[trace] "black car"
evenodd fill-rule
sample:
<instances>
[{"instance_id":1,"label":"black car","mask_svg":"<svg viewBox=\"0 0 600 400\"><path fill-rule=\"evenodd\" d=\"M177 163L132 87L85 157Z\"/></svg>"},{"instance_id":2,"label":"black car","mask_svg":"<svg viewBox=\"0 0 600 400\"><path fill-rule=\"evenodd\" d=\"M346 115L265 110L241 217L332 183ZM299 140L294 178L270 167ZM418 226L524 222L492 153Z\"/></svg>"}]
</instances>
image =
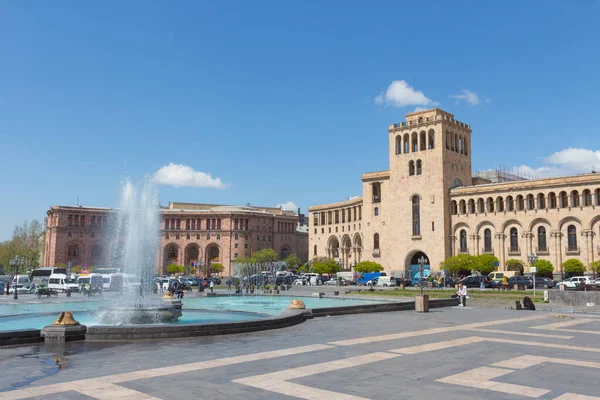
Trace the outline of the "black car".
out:
<instances>
[{"instance_id":1,"label":"black car","mask_svg":"<svg viewBox=\"0 0 600 400\"><path fill-rule=\"evenodd\" d=\"M459 281L460 284L461 282L464 286L474 288L480 288L481 286L481 282L484 282L484 286L485 288L489 288L493 285L492 284L491 280L485 276L469 276Z\"/></svg>"},{"instance_id":2,"label":"black car","mask_svg":"<svg viewBox=\"0 0 600 400\"><path fill-rule=\"evenodd\" d=\"M522 285L527 289L532 289L533 287L533 281L531 277L527 276L513 276L508 279L508 285L516 285L514 284Z\"/></svg>"},{"instance_id":3,"label":"black car","mask_svg":"<svg viewBox=\"0 0 600 400\"><path fill-rule=\"evenodd\" d=\"M275 281L275 284L280 285L290 285L292 284L294 279L296 279L292 276L289 275L285 276L278 276Z\"/></svg>"},{"instance_id":4,"label":"black car","mask_svg":"<svg viewBox=\"0 0 600 400\"><path fill-rule=\"evenodd\" d=\"M553 280L546 277L536 277L536 288L553 288L556 286L556 282L553 281Z\"/></svg>"}]
</instances>

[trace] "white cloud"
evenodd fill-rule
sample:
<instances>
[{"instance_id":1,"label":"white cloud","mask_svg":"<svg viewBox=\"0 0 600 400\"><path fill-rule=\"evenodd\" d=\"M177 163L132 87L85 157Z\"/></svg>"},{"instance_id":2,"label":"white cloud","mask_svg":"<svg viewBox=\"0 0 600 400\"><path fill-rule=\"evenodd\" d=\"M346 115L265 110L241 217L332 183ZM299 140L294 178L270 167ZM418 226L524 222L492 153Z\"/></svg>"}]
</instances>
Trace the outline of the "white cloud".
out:
<instances>
[{"instance_id":1,"label":"white cloud","mask_svg":"<svg viewBox=\"0 0 600 400\"><path fill-rule=\"evenodd\" d=\"M568 148L557 152L545 158L545 162L549 164L560 165L565 166L569 168L582 170L589 169L593 167L600 168L600 150L594 151L589 149L577 148Z\"/></svg>"},{"instance_id":2,"label":"white cloud","mask_svg":"<svg viewBox=\"0 0 600 400\"><path fill-rule=\"evenodd\" d=\"M478 96L475 92L472 91L467 89L463 89L460 94L453 95L449 96L457 100L463 100L472 105L478 105L480 104L480 100Z\"/></svg>"},{"instance_id":3,"label":"white cloud","mask_svg":"<svg viewBox=\"0 0 600 400\"><path fill-rule=\"evenodd\" d=\"M538 168L534 168L524 165L517 167L515 172L521 175L536 177L564 176L582 173L588 173L594 170L600 173L600 150L594 150L579 148L567 148L554 153L544 159L544 166Z\"/></svg>"},{"instance_id":4,"label":"white cloud","mask_svg":"<svg viewBox=\"0 0 600 400\"><path fill-rule=\"evenodd\" d=\"M283 209L284 210L288 210L295 211L299 208L298 207L294 202L290 201L287 202L282 204L278 204L275 206Z\"/></svg>"},{"instance_id":5,"label":"white cloud","mask_svg":"<svg viewBox=\"0 0 600 400\"><path fill-rule=\"evenodd\" d=\"M213 178L210 173L195 171L192 167L180 164L169 163L171 164L161 167L153 176L154 181L160 184L173 186L176 187L188 187L209 188L224 189L226 186L220 178Z\"/></svg>"},{"instance_id":6,"label":"white cloud","mask_svg":"<svg viewBox=\"0 0 600 400\"><path fill-rule=\"evenodd\" d=\"M415 112L422 111L427 109L427 107L424 107L418 106L412 111Z\"/></svg>"},{"instance_id":7,"label":"white cloud","mask_svg":"<svg viewBox=\"0 0 600 400\"><path fill-rule=\"evenodd\" d=\"M428 98L420 91L418 91L413 88L404 80L394 80L388 87L385 92L380 93L375 99L376 104L383 104L398 107L417 105L424 106L437 104Z\"/></svg>"}]
</instances>

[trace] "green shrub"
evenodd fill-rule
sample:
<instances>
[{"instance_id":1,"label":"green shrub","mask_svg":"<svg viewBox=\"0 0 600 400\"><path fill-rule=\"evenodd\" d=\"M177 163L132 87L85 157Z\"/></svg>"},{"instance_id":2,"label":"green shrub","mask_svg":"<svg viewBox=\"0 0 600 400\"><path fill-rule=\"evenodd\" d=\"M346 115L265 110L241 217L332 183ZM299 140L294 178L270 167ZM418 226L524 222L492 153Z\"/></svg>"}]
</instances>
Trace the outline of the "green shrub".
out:
<instances>
[{"instance_id":1,"label":"green shrub","mask_svg":"<svg viewBox=\"0 0 600 400\"><path fill-rule=\"evenodd\" d=\"M442 262L440 264L440 268L446 271L449 276L469 275L475 267L475 257L471 255L467 254L461 254L454 256L450 257Z\"/></svg>"},{"instance_id":2,"label":"green shrub","mask_svg":"<svg viewBox=\"0 0 600 400\"><path fill-rule=\"evenodd\" d=\"M575 276L582 275L585 271L585 267L583 263L579 260L574 258L566 260L562 263L562 267L564 271L564 272L570 276Z\"/></svg>"},{"instance_id":3,"label":"green shrub","mask_svg":"<svg viewBox=\"0 0 600 400\"><path fill-rule=\"evenodd\" d=\"M264 290L268 290L266 291L270 290L271 287L270 284L268 284L264 286Z\"/></svg>"},{"instance_id":4,"label":"green shrub","mask_svg":"<svg viewBox=\"0 0 600 400\"><path fill-rule=\"evenodd\" d=\"M535 273L539 276L552 278L552 274L554 269L553 265L550 261L542 259L538 259L534 265L537 269L537 273Z\"/></svg>"},{"instance_id":5,"label":"green shrub","mask_svg":"<svg viewBox=\"0 0 600 400\"><path fill-rule=\"evenodd\" d=\"M498 263L499 261L497 257L491 254L482 254L475 257L475 266L473 269L480 272L482 275L486 276L490 273L496 270L496 266L494 266L494 263Z\"/></svg>"},{"instance_id":6,"label":"green shrub","mask_svg":"<svg viewBox=\"0 0 600 400\"><path fill-rule=\"evenodd\" d=\"M384 269L382 265L378 263L371 261L366 260L368 261L363 261L357 264L354 268L355 271L361 273L380 272Z\"/></svg>"},{"instance_id":7,"label":"green shrub","mask_svg":"<svg viewBox=\"0 0 600 400\"><path fill-rule=\"evenodd\" d=\"M519 260L515 259L510 259L506 261L506 270L509 271L513 271L518 272L519 275L523 275L524 271L524 267L523 263Z\"/></svg>"},{"instance_id":8,"label":"green shrub","mask_svg":"<svg viewBox=\"0 0 600 400\"><path fill-rule=\"evenodd\" d=\"M595 272L596 273L600 273L600 261L595 261L591 263L590 263L589 267L591 271Z\"/></svg>"}]
</instances>

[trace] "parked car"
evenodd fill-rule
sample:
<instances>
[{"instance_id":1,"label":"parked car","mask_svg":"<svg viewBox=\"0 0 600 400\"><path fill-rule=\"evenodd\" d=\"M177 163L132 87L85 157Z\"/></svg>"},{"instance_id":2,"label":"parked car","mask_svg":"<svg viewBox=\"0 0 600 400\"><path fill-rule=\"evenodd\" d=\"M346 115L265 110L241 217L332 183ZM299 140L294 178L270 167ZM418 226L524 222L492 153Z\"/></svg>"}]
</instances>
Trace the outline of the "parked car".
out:
<instances>
[{"instance_id":1,"label":"parked car","mask_svg":"<svg viewBox=\"0 0 600 400\"><path fill-rule=\"evenodd\" d=\"M477 288L481 287L481 282L483 282L485 288L489 288L492 286L492 282L488 277L484 276L473 275L471 276L466 277L459 281L460 284L461 282L464 286L473 288Z\"/></svg>"},{"instance_id":2,"label":"parked car","mask_svg":"<svg viewBox=\"0 0 600 400\"><path fill-rule=\"evenodd\" d=\"M337 278L331 278L331 279L325 282L324 284L327 285L338 286L339 284L339 282Z\"/></svg>"},{"instance_id":3,"label":"parked car","mask_svg":"<svg viewBox=\"0 0 600 400\"><path fill-rule=\"evenodd\" d=\"M591 283L593 284L600 288L600 278L598 278L596 279Z\"/></svg>"},{"instance_id":4,"label":"parked car","mask_svg":"<svg viewBox=\"0 0 600 400\"><path fill-rule=\"evenodd\" d=\"M513 276L508 279L508 285L516 285L514 284L522 285L527 289L532 289L533 287L533 279L529 276Z\"/></svg>"},{"instance_id":5,"label":"parked car","mask_svg":"<svg viewBox=\"0 0 600 400\"><path fill-rule=\"evenodd\" d=\"M575 288L581 285L581 281L584 281L586 285L587 284L592 284L591 280L589 277L583 276L576 276L567 279L557 284L559 285L564 284L566 288Z\"/></svg>"},{"instance_id":6,"label":"parked car","mask_svg":"<svg viewBox=\"0 0 600 400\"><path fill-rule=\"evenodd\" d=\"M553 280L546 277L536 277L536 288L554 288L556 284Z\"/></svg>"}]
</instances>

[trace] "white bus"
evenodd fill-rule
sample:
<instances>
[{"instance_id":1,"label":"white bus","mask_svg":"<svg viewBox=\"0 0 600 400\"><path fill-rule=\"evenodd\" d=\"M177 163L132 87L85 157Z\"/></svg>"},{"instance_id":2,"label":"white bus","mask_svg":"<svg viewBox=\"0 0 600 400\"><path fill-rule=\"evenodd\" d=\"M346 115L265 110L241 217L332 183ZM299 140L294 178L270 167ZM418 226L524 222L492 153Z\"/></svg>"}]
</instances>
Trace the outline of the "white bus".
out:
<instances>
[{"instance_id":1,"label":"white bus","mask_svg":"<svg viewBox=\"0 0 600 400\"><path fill-rule=\"evenodd\" d=\"M121 269L117 268L97 268L93 270L93 274L98 274L102 276L103 282L103 290L108 291L110 290L112 276L115 274L119 274Z\"/></svg>"},{"instance_id":2,"label":"white bus","mask_svg":"<svg viewBox=\"0 0 600 400\"><path fill-rule=\"evenodd\" d=\"M57 268L47 267L49 268L43 267L45 268L38 268L33 270L30 275L31 282L37 286L43 284L47 286L51 275L56 274L62 274L66 275L66 268Z\"/></svg>"}]
</instances>

